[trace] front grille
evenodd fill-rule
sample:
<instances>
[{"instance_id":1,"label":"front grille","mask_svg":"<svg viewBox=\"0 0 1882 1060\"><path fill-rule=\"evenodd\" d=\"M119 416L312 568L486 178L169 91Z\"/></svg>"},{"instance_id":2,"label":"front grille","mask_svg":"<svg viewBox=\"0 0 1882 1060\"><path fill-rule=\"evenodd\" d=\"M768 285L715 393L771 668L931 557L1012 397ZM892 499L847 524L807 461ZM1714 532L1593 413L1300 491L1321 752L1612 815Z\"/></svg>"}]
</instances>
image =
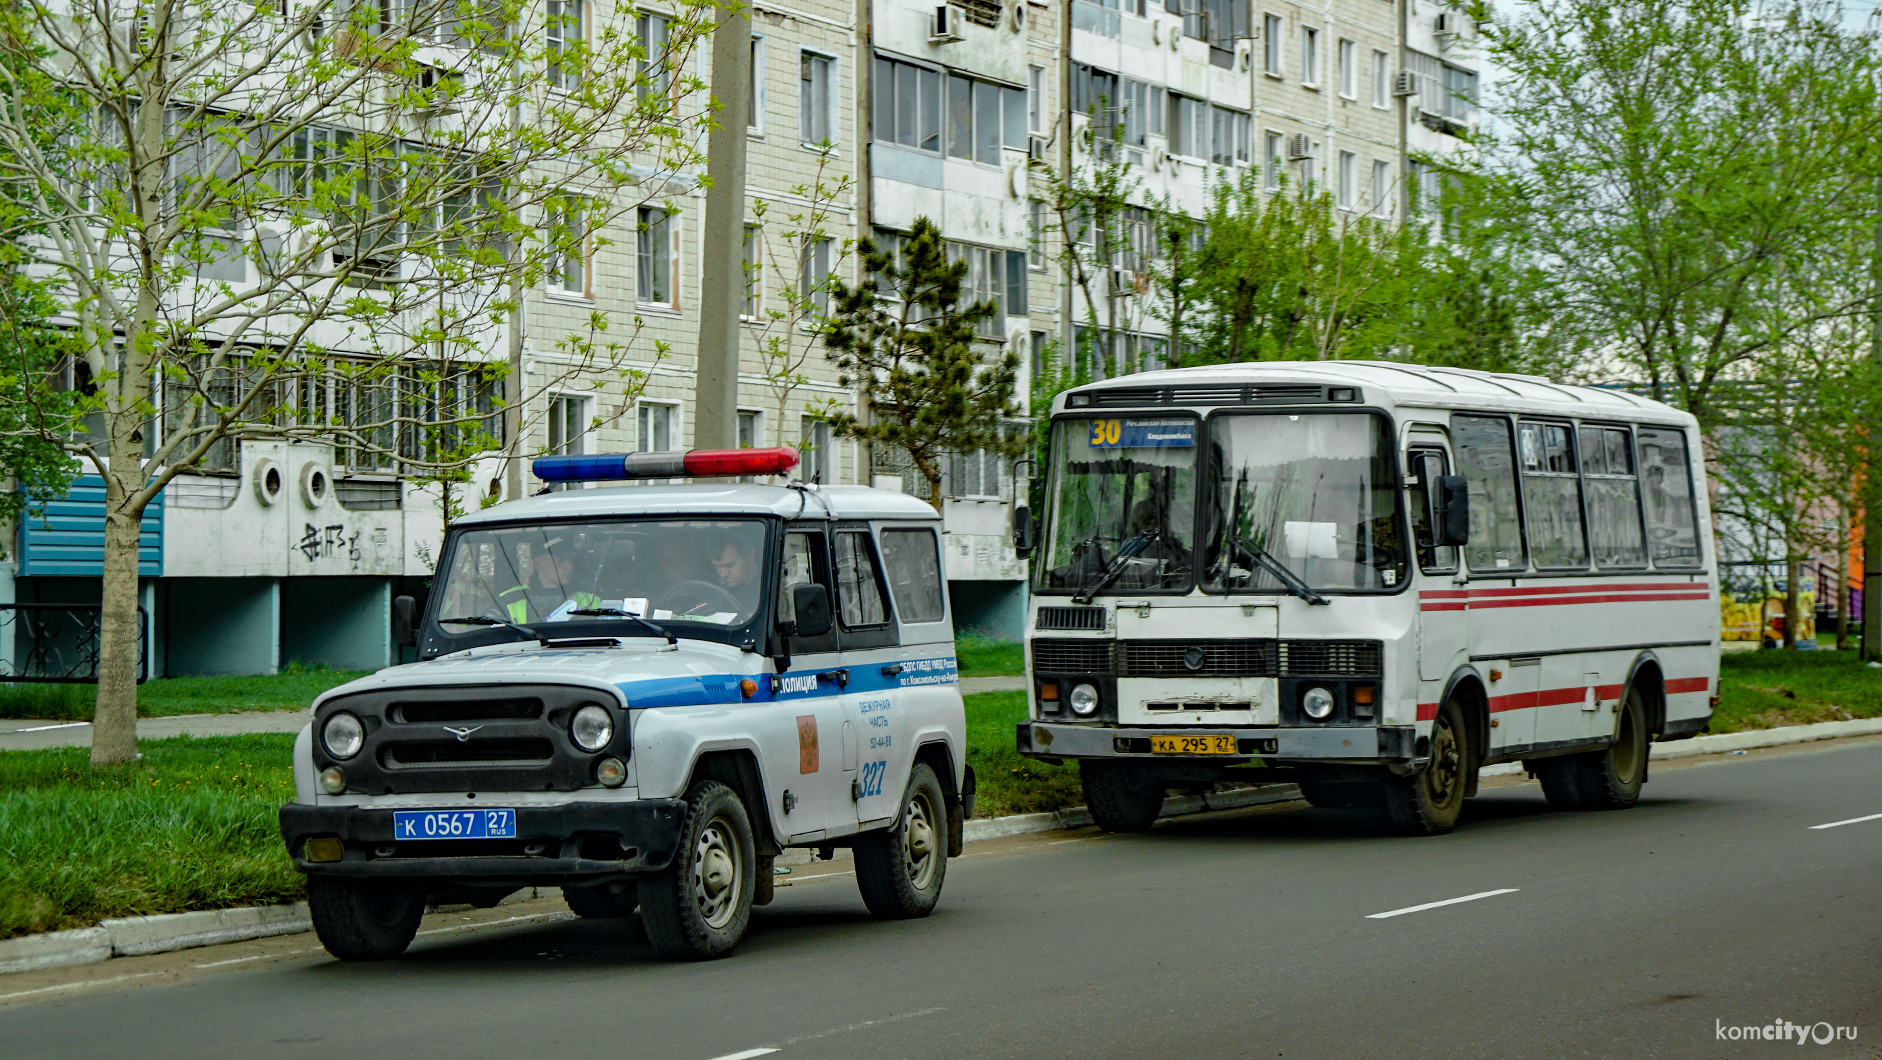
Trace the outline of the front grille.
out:
<instances>
[{"instance_id":1,"label":"front grille","mask_svg":"<svg viewBox=\"0 0 1882 1060\"><path fill-rule=\"evenodd\" d=\"M1237 676L1267 677L1275 674L1275 643L1267 639L1239 639L1235 640L1169 641L1119 641L1119 677ZM1188 665L1192 649L1201 649L1201 665L1193 668Z\"/></svg>"},{"instance_id":2,"label":"front grille","mask_svg":"<svg viewBox=\"0 0 1882 1060\"><path fill-rule=\"evenodd\" d=\"M499 738L489 739L396 742L382 748L381 761L386 768L419 768L458 765L468 763L487 765L507 764L533 766L550 761L554 755L554 745L548 739L532 738Z\"/></svg>"},{"instance_id":3,"label":"front grille","mask_svg":"<svg viewBox=\"0 0 1882 1060\"><path fill-rule=\"evenodd\" d=\"M1118 387L1093 390L1079 396L1087 399L1074 407L1115 408L1178 405L1294 404L1324 402L1329 400L1326 387L1314 384L1270 384L1241 386L1227 385L1191 385L1171 387Z\"/></svg>"},{"instance_id":4,"label":"front grille","mask_svg":"<svg viewBox=\"0 0 1882 1060\"><path fill-rule=\"evenodd\" d=\"M390 708L393 719L406 724L440 723L515 719L520 720L540 718L544 710L541 699L527 698L456 702L394 703Z\"/></svg>"},{"instance_id":5,"label":"front grille","mask_svg":"<svg viewBox=\"0 0 1882 1060\"><path fill-rule=\"evenodd\" d=\"M1036 628L1043 630L1066 630L1101 631L1106 628L1107 609L1100 607L1040 607L1036 617Z\"/></svg>"},{"instance_id":6,"label":"front grille","mask_svg":"<svg viewBox=\"0 0 1882 1060\"><path fill-rule=\"evenodd\" d=\"M1111 672L1113 642L1108 640L1045 640L1035 639L1032 643L1034 670L1039 673L1104 674Z\"/></svg>"},{"instance_id":7,"label":"front grille","mask_svg":"<svg viewBox=\"0 0 1882 1060\"><path fill-rule=\"evenodd\" d=\"M1382 644L1377 641L1320 641L1292 640L1282 642L1280 649L1281 672L1288 676L1378 676L1382 674Z\"/></svg>"}]
</instances>

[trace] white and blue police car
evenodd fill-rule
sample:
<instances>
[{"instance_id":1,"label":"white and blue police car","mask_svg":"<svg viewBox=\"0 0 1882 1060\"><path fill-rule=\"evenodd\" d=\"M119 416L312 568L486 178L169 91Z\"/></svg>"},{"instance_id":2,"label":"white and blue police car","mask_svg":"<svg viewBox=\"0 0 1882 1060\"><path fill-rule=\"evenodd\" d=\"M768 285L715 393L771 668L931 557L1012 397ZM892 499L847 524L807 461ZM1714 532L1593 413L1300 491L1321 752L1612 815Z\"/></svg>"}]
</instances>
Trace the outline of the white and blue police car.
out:
<instances>
[{"instance_id":1,"label":"white and blue police car","mask_svg":"<svg viewBox=\"0 0 1882 1060\"><path fill-rule=\"evenodd\" d=\"M852 848L862 899L878 917L921 917L933 910L974 802L936 513L927 503L893 492L859 487L653 482L551 492L463 517L452 528L421 616L410 597L395 600L395 624L419 658L323 693L295 744L296 799L279 812L284 841L307 882L313 922L326 949L344 960L388 959L409 946L428 901L494 903L523 886L559 886L572 910L586 918L640 915L653 946L676 960L726 956L745 934L752 907L771 900L773 859L787 847ZM550 482L783 474L796 465L796 453L785 449L541 457L533 471Z\"/></svg>"}]
</instances>

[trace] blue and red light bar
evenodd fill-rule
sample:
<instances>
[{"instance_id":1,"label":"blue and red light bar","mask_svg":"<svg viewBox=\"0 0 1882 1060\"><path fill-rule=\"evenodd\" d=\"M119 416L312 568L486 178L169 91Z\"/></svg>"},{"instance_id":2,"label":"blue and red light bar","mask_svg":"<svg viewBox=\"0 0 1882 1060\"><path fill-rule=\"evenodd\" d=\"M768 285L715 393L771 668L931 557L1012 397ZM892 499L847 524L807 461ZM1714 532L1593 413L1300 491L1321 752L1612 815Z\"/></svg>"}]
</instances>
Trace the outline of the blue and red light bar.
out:
<instances>
[{"instance_id":1,"label":"blue and red light bar","mask_svg":"<svg viewBox=\"0 0 1882 1060\"><path fill-rule=\"evenodd\" d=\"M532 463L532 472L538 480L549 482L628 480L697 476L704 477L785 474L799 464L799 454L789 446L772 448L718 450L698 449L682 452L648 452L628 454L595 454L547 456L536 458Z\"/></svg>"}]
</instances>

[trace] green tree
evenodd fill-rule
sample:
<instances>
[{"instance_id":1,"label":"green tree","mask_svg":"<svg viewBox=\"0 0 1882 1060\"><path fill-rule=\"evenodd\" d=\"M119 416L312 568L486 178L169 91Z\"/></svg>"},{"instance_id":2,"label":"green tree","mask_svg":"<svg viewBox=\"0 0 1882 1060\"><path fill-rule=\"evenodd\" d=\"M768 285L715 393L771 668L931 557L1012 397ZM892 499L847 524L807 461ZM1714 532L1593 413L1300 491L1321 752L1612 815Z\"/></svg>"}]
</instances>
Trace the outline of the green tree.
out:
<instances>
[{"instance_id":1,"label":"green tree","mask_svg":"<svg viewBox=\"0 0 1882 1060\"><path fill-rule=\"evenodd\" d=\"M905 450L928 484L930 504L942 510L942 459L950 453L990 449L1011 457L1025 450L1025 439L1004 430L1005 421L1017 416L1017 354L1005 349L990 359L982 352L981 323L997 319L998 308L990 302L961 303L967 261L949 261L939 228L922 216L898 248L880 248L868 238L858 243L866 277L855 286L833 281L834 303L824 339L830 359L839 367L841 385L857 389L868 417L837 410L827 416L835 435Z\"/></svg>"}]
</instances>

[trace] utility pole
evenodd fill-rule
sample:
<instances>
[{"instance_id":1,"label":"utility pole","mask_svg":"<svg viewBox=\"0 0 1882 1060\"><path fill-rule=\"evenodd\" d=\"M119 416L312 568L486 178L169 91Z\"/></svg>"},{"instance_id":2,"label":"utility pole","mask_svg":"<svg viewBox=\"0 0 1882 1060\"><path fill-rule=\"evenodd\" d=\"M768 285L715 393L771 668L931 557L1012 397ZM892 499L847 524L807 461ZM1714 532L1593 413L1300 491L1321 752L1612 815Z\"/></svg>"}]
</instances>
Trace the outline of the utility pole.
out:
<instances>
[{"instance_id":1,"label":"utility pole","mask_svg":"<svg viewBox=\"0 0 1882 1060\"><path fill-rule=\"evenodd\" d=\"M697 353L694 446L700 448L736 448L740 346L740 310L749 279L744 274L744 213L747 142L751 91L751 9L739 0L720 0L713 38L711 78L712 97L719 107L709 138L708 187L704 217L704 246Z\"/></svg>"}]
</instances>

